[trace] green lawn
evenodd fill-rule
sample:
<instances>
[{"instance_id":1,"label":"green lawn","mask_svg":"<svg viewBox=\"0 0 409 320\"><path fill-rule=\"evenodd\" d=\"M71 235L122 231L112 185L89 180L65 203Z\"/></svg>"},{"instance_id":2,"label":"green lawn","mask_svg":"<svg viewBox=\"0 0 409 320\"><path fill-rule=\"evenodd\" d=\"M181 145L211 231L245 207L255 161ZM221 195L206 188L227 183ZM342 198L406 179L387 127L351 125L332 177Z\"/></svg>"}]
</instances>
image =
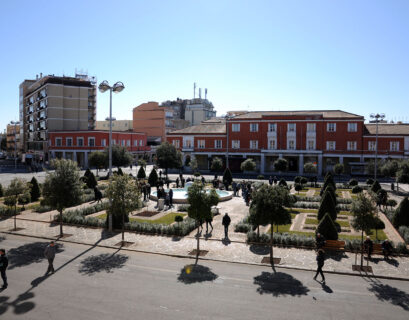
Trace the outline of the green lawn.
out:
<instances>
[{"instance_id":1,"label":"green lawn","mask_svg":"<svg viewBox=\"0 0 409 320\"><path fill-rule=\"evenodd\" d=\"M319 221L316 219L312 218L308 218L305 220L305 224L316 225L318 225Z\"/></svg>"},{"instance_id":2,"label":"green lawn","mask_svg":"<svg viewBox=\"0 0 409 320\"><path fill-rule=\"evenodd\" d=\"M278 231L277 230L277 226L275 225L273 225L274 229L273 230L274 232L278 232L283 233L284 232L289 232L291 225L292 224L287 224L285 225L279 225L278 227ZM294 219L296 215L297 214L291 213L291 218ZM271 232L271 228L269 228L268 231L269 235Z\"/></svg>"},{"instance_id":3,"label":"green lawn","mask_svg":"<svg viewBox=\"0 0 409 320\"><path fill-rule=\"evenodd\" d=\"M307 218L305 221L306 224L314 225L318 225L319 221L317 219L311 218ZM348 221L344 221L336 220L336 224L337 223L342 227L349 228L350 226L349 222Z\"/></svg>"},{"instance_id":4,"label":"green lawn","mask_svg":"<svg viewBox=\"0 0 409 320\"><path fill-rule=\"evenodd\" d=\"M130 219L131 223L133 221L143 223L156 224L160 224L169 225L173 223L175 218L175 216L179 215L183 217L187 215L186 214L177 212L172 212L168 214L167 214L161 218L152 220L140 218L136 218L132 217ZM97 218L102 219L106 219L106 214L102 214L98 216L97 217Z\"/></svg>"},{"instance_id":5,"label":"green lawn","mask_svg":"<svg viewBox=\"0 0 409 320\"><path fill-rule=\"evenodd\" d=\"M308 209L297 208L293 209L286 209L290 212L295 213L316 213L317 215L318 211L317 209Z\"/></svg>"},{"instance_id":6,"label":"green lawn","mask_svg":"<svg viewBox=\"0 0 409 320\"><path fill-rule=\"evenodd\" d=\"M342 227L346 228L350 228L350 225L349 221L345 220L337 220L336 222Z\"/></svg>"}]
</instances>

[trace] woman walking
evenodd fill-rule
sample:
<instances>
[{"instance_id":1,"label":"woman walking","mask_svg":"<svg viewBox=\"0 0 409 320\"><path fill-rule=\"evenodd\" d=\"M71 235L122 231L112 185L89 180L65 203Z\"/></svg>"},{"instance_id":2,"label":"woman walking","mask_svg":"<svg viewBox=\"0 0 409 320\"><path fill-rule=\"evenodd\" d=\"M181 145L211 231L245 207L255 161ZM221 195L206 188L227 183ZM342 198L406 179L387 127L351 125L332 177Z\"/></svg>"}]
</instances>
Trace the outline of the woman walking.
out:
<instances>
[{"instance_id":1,"label":"woman walking","mask_svg":"<svg viewBox=\"0 0 409 320\"><path fill-rule=\"evenodd\" d=\"M316 280L319 273L321 275L322 279L322 283L325 284L325 278L322 269L324 265L325 258L324 254L324 250L320 249L319 248L318 253L316 258L317 264L317 269L315 277L314 275L314 280Z\"/></svg>"}]
</instances>

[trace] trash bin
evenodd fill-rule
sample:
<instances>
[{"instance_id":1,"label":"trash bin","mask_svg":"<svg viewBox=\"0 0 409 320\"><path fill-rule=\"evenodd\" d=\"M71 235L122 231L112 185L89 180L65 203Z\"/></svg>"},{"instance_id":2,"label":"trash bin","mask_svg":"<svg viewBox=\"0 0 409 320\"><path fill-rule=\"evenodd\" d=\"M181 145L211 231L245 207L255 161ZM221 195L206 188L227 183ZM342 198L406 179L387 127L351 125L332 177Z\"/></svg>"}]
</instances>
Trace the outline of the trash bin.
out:
<instances>
[{"instance_id":1,"label":"trash bin","mask_svg":"<svg viewBox=\"0 0 409 320\"><path fill-rule=\"evenodd\" d=\"M158 210L163 210L164 208L164 204L165 200L163 199L159 199L158 202Z\"/></svg>"}]
</instances>

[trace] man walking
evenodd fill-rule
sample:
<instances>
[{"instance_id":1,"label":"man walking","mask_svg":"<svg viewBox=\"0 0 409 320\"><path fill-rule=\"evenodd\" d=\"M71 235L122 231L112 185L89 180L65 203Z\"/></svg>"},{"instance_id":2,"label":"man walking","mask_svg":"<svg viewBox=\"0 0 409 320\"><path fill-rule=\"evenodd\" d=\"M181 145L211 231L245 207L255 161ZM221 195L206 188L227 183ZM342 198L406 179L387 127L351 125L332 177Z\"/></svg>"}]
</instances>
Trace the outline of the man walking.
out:
<instances>
[{"instance_id":1,"label":"man walking","mask_svg":"<svg viewBox=\"0 0 409 320\"><path fill-rule=\"evenodd\" d=\"M169 203L170 207L173 207L173 191L174 190L170 189L168 195L169 193Z\"/></svg>"},{"instance_id":2,"label":"man walking","mask_svg":"<svg viewBox=\"0 0 409 320\"><path fill-rule=\"evenodd\" d=\"M227 212L226 212L222 220L222 223L224 227L225 235L225 239L228 239L228 228L231 222L231 220Z\"/></svg>"},{"instance_id":3,"label":"man walking","mask_svg":"<svg viewBox=\"0 0 409 320\"><path fill-rule=\"evenodd\" d=\"M0 269L1 277L3 281L3 285L2 288L3 290L7 288L8 286L6 272L6 270L8 266L8 259L5 253L6 252L5 249L0 249Z\"/></svg>"},{"instance_id":4,"label":"man walking","mask_svg":"<svg viewBox=\"0 0 409 320\"><path fill-rule=\"evenodd\" d=\"M46 276L49 272L54 273L55 271L53 266L53 262L55 257L55 245L54 241L51 241L49 245L46 248L44 252L45 257L48 259L48 268L46 274Z\"/></svg>"},{"instance_id":5,"label":"man walking","mask_svg":"<svg viewBox=\"0 0 409 320\"><path fill-rule=\"evenodd\" d=\"M316 280L319 273L321 275L322 279L322 283L325 284L325 278L322 269L324 265L325 258L324 255L324 250L320 249L319 248L318 253L316 258L317 264L317 269L315 277L314 275L314 280Z\"/></svg>"}]
</instances>

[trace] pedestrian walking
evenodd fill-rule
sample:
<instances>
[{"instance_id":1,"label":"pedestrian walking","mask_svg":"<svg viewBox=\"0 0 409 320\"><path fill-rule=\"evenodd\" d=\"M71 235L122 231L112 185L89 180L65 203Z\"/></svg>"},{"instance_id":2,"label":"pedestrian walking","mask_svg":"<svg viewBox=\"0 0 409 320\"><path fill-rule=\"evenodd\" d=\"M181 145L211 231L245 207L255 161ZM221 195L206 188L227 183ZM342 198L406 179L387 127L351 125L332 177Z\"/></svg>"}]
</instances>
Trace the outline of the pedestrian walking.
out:
<instances>
[{"instance_id":1,"label":"pedestrian walking","mask_svg":"<svg viewBox=\"0 0 409 320\"><path fill-rule=\"evenodd\" d=\"M393 249L391 244L387 238L382 244L382 248L384 256L385 259L388 260L390 255L391 255Z\"/></svg>"},{"instance_id":2,"label":"pedestrian walking","mask_svg":"<svg viewBox=\"0 0 409 320\"><path fill-rule=\"evenodd\" d=\"M3 285L2 288L3 290L7 288L8 286L6 272L6 270L8 266L8 258L7 258L5 249L0 249L0 269L1 277L3 281Z\"/></svg>"},{"instance_id":3,"label":"pedestrian walking","mask_svg":"<svg viewBox=\"0 0 409 320\"><path fill-rule=\"evenodd\" d=\"M234 180L232 183L233 194L235 198L236 197L237 189L237 184Z\"/></svg>"},{"instance_id":4,"label":"pedestrian walking","mask_svg":"<svg viewBox=\"0 0 409 320\"><path fill-rule=\"evenodd\" d=\"M278 180L276 176L274 176L273 181L274 185L276 185Z\"/></svg>"},{"instance_id":5,"label":"pedestrian walking","mask_svg":"<svg viewBox=\"0 0 409 320\"><path fill-rule=\"evenodd\" d=\"M321 275L322 279L322 283L325 284L325 277L323 273L322 269L324 265L325 258L324 254L324 250L323 249L319 249L318 252L316 259L317 263L317 269L315 277L314 275L314 280L316 280L319 273Z\"/></svg>"},{"instance_id":6,"label":"pedestrian walking","mask_svg":"<svg viewBox=\"0 0 409 320\"><path fill-rule=\"evenodd\" d=\"M324 247L326 242L325 238L319 233L317 233L316 238L316 249L318 250Z\"/></svg>"},{"instance_id":7,"label":"pedestrian walking","mask_svg":"<svg viewBox=\"0 0 409 320\"><path fill-rule=\"evenodd\" d=\"M271 186L273 183L273 179L271 175L269 178L269 185Z\"/></svg>"},{"instance_id":8,"label":"pedestrian walking","mask_svg":"<svg viewBox=\"0 0 409 320\"><path fill-rule=\"evenodd\" d=\"M102 194L100 190L96 187L94 189L94 198L98 205L99 202L102 202Z\"/></svg>"},{"instance_id":9,"label":"pedestrian walking","mask_svg":"<svg viewBox=\"0 0 409 320\"><path fill-rule=\"evenodd\" d=\"M49 272L53 273L55 272L54 268L53 263L55 256L56 251L55 249L55 245L54 241L51 241L49 245L45 248L44 254L48 261L48 268L46 274L46 276Z\"/></svg>"},{"instance_id":10,"label":"pedestrian walking","mask_svg":"<svg viewBox=\"0 0 409 320\"><path fill-rule=\"evenodd\" d=\"M364 249L367 253L368 255L368 259L371 259L371 255L373 251L373 241L371 240L369 236L367 236L365 241L364 242Z\"/></svg>"},{"instance_id":11,"label":"pedestrian walking","mask_svg":"<svg viewBox=\"0 0 409 320\"><path fill-rule=\"evenodd\" d=\"M170 207L173 207L173 191L174 190L170 189L168 195L169 193L169 201Z\"/></svg>"},{"instance_id":12,"label":"pedestrian walking","mask_svg":"<svg viewBox=\"0 0 409 320\"><path fill-rule=\"evenodd\" d=\"M226 239L228 239L228 229L231 222L231 220L227 212L226 212L222 220L222 225L224 226L225 238Z\"/></svg>"},{"instance_id":13,"label":"pedestrian walking","mask_svg":"<svg viewBox=\"0 0 409 320\"><path fill-rule=\"evenodd\" d=\"M206 225L206 235L208 232L208 225L210 225L211 229L211 230L210 234L213 230L213 226L212 225L213 217L211 213L210 216L205 219Z\"/></svg>"},{"instance_id":14,"label":"pedestrian walking","mask_svg":"<svg viewBox=\"0 0 409 320\"><path fill-rule=\"evenodd\" d=\"M176 180L176 188L179 188L179 181L180 181L178 177Z\"/></svg>"}]
</instances>

